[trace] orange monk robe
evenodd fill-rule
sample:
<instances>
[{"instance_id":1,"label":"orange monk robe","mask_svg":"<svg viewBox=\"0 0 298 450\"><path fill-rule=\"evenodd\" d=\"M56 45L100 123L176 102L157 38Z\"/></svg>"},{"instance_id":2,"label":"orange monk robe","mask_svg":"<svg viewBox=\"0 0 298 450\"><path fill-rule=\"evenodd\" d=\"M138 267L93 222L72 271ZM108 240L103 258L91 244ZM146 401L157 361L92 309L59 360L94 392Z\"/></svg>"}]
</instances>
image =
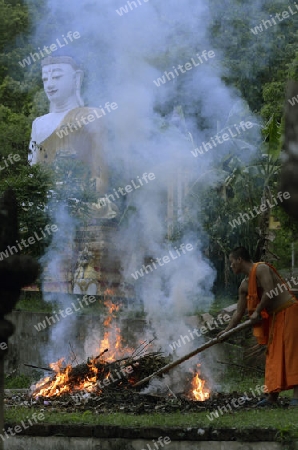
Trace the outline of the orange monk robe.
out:
<instances>
[{"instance_id":1,"label":"orange monk robe","mask_svg":"<svg viewBox=\"0 0 298 450\"><path fill-rule=\"evenodd\" d=\"M290 389L298 385L298 360L297 356L298 346L298 301L294 297L283 307L285 308L270 315L264 309L261 313L263 319L261 323L256 325L253 332L260 344L267 344L267 348L265 374L265 383L269 392L277 392ZM250 316L256 308L261 299L261 293L257 286L256 275L256 269L259 263L255 263L249 277L247 305ZM286 282L280 277L282 284ZM277 273L273 267L268 264L273 270Z\"/></svg>"}]
</instances>

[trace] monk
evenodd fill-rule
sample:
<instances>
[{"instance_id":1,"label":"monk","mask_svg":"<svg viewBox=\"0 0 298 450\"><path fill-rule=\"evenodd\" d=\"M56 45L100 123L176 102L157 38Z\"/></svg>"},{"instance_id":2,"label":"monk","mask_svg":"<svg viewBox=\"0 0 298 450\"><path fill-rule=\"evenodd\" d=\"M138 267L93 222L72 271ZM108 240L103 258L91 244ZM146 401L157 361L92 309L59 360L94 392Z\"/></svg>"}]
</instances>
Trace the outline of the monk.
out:
<instances>
[{"instance_id":1,"label":"monk","mask_svg":"<svg viewBox=\"0 0 298 450\"><path fill-rule=\"evenodd\" d=\"M265 382L269 395L256 406L272 406L277 403L279 392L284 390L293 389L293 397L289 406L298 406L298 301L289 289L285 282L279 275L273 266L263 262L253 263L246 248L237 246L231 253L229 257L232 269L235 274L244 273L245 277L239 288L239 297L237 308L225 330L219 336L223 333L238 325L247 309L253 326L253 333L257 339L259 344L267 345L265 376Z\"/></svg>"}]
</instances>

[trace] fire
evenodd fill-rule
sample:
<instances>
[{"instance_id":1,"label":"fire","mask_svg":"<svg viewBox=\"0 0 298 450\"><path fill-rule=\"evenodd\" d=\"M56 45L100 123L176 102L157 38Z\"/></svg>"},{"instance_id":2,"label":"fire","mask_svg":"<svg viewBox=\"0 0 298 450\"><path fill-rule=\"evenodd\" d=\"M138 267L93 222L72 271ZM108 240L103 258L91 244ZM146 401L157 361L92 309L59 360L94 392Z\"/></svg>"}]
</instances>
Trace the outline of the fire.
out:
<instances>
[{"instance_id":1,"label":"fire","mask_svg":"<svg viewBox=\"0 0 298 450\"><path fill-rule=\"evenodd\" d=\"M204 401L210 398L210 390L205 387L204 389L205 381L199 377L200 373L199 369L195 374L193 379L192 380L192 385L191 387L192 389L190 394L191 398L197 401ZM199 364L198 367L200 366Z\"/></svg>"},{"instance_id":2,"label":"fire","mask_svg":"<svg viewBox=\"0 0 298 450\"><path fill-rule=\"evenodd\" d=\"M36 384L33 396L51 397L60 395L66 393L73 393L77 391L94 392L101 393L97 383L99 369L96 364L101 364L101 373L108 379L110 372L106 373L107 368L109 363L126 356L131 353L131 349L122 347L122 342L121 331L115 322L116 317L115 313L119 310L121 305L114 304L108 296L112 295L112 290L108 288L105 292L105 299L104 303L108 311L104 324L105 329L104 336L100 343L99 348L97 351L98 355L92 359L88 360L88 374L84 377L78 376L73 380L72 369L72 365L68 364L63 367L64 357L54 363L49 365L56 374L54 377L46 377Z\"/></svg>"},{"instance_id":3,"label":"fire","mask_svg":"<svg viewBox=\"0 0 298 450\"><path fill-rule=\"evenodd\" d=\"M101 341L99 350L99 354L102 354L106 348L110 350L107 357L105 360L110 363L116 359L124 356L122 346L122 340L120 328L115 325L113 327L113 321L116 317L114 313L119 311L121 305L116 305L109 298L103 302L108 310L108 315L104 322L104 326L106 330L104 334L104 337ZM111 295L112 291L110 288L105 291L105 295Z\"/></svg>"},{"instance_id":4,"label":"fire","mask_svg":"<svg viewBox=\"0 0 298 450\"><path fill-rule=\"evenodd\" d=\"M35 392L33 394L34 397L40 396L44 397L48 397L59 396L66 393L72 393L79 390L83 390L87 392L94 392L97 388L97 379L96 375L98 371L97 367L95 367L93 361L88 364L89 368L89 375L82 381L79 377L74 381L70 382L69 375L72 369L72 365L68 365L64 368L62 367L62 363L64 359L63 358L56 362L50 365L56 373L54 380L50 377L46 377L36 384L35 388Z\"/></svg>"},{"instance_id":5,"label":"fire","mask_svg":"<svg viewBox=\"0 0 298 450\"><path fill-rule=\"evenodd\" d=\"M61 359L54 363L50 364L50 366L56 373L55 381L54 379L53 382L51 377L46 377L35 385L35 392L39 392L36 395L47 397L51 397L57 395L61 395L61 394L69 392L69 388L68 384L69 378L68 376L71 369L71 365L67 365L65 369L62 369L62 364L65 358L61 358Z\"/></svg>"}]
</instances>

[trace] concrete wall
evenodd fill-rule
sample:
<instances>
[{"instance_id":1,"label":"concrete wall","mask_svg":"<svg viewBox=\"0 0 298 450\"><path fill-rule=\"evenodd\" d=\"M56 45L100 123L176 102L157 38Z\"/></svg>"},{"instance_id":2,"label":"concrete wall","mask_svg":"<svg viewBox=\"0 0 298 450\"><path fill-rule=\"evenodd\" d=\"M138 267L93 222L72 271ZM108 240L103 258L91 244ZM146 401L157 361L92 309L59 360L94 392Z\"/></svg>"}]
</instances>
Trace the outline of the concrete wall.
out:
<instances>
[{"instance_id":1,"label":"concrete wall","mask_svg":"<svg viewBox=\"0 0 298 450\"><path fill-rule=\"evenodd\" d=\"M148 440L112 439L86 438L72 438L60 437L49 437L45 438L39 437L11 437L4 442L4 450L87 450L156 450L154 443ZM158 450L162 449L175 450L284 450L282 444L274 442L246 442L224 441L205 441L201 442L181 441L173 441L163 447L158 446ZM298 444L292 448L298 450Z\"/></svg>"},{"instance_id":2,"label":"concrete wall","mask_svg":"<svg viewBox=\"0 0 298 450\"><path fill-rule=\"evenodd\" d=\"M53 362L62 357L68 357L70 350L69 343L71 343L76 354L82 358L86 355L92 356L92 352L88 352L88 341L86 342L87 336L91 346L99 342L99 336L104 336L104 330L103 323L104 317L90 314L84 314L70 316L53 325L47 327L39 332L34 326L45 320L46 316L50 317L52 314L26 312L22 311L14 311L6 317L15 325L15 333L9 339L8 346L9 350L5 358L5 374L20 374L31 375L33 370L23 365L26 364L31 364L42 367L48 367L49 362ZM146 324L145 320L118 320L117 325L122 331L123 338L129 342L130 348L137 344L137 336L144 335ZM57 334L61 338L51 341L51 333L60 326L60 330ZM50 353L57 357L53 359L48 357Z\"/></svg>"}]
</instances>

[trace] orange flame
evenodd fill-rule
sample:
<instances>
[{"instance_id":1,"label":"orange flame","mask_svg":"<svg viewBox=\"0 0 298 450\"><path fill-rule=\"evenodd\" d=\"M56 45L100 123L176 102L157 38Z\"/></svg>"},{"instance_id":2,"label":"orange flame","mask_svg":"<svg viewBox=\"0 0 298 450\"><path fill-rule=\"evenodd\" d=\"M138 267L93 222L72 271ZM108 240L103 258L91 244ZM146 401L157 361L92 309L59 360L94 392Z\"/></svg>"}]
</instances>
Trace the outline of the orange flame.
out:
<instances>
[{"instance_id":1,"label":"orange flame","mask_svg":"<svg viewBox=\"0 0 298 450\"><path fill-rule=\"evenodd\" d=\"M69 377L72 367L70 364L63 368L64 357L49 366L56 372L55 378L50 377L46 377L36 384L33 396L35 397L39 396L46 397L59 396L65 393L72 393L78 391L95 392L99 393L101 392L97 383L97 377L99 369L96 367L96 363L105 363L114 361L116 359L124 357L131 353L131 349L122 347L122 340L120 328L117 327L115 321L116 316L115 313L119 310L121 305L116 305L108 298L104 303L108 310L108 314L104 322L105 331L104 336L100 343L99 353L100 357L96 357L90 360L88 364L89 370L88 376L83 379L78 378L70 382ZM105 297L114 293L110 288L105 291ZM103 359L102 354L109 355ZM108 353L103 352L108 348ZM108 378L109 374L104 377Z\"/></svg>"},{"instance_id":2,"label":"orange flame","mask_svg":"<svg viewBox=\"0 0 298 450\"><path fill-rule=\"evenodd\" d=\"M210 390L205 387L204 389L205 381L199 377L200 373L199 369L197 373L196 372L193 379L192 380L192 389L190 395L194 400L199 401L204 401L210 398ZM198 367L200 366L199 364Z\"/></svg>"},{"instance_id":3,"label":"orange flame","mask_svg":"<svg viewBox=\"0 0 298 450\"><path fill-rule=\"evenodd\" d=\"M104 334L104 337L101 341L99 351L100 354L104 352L105 349L109 349L108 355L105 359L106 361L111 362L119 358L124 356L124 351L122 348L122 340L120 328L115 324L113 328L113 320L116 319L116 315L114 313L119 311L121 305L117 305L113 303L110 299L104 300L104 304L108 310L108 315L104 322L104 327L107 329ZM108 288L105 292L105 296L112 294L112 290ZM126 352L130 351L130 349L126 349Z\"/></svg>"}]
</instances>

